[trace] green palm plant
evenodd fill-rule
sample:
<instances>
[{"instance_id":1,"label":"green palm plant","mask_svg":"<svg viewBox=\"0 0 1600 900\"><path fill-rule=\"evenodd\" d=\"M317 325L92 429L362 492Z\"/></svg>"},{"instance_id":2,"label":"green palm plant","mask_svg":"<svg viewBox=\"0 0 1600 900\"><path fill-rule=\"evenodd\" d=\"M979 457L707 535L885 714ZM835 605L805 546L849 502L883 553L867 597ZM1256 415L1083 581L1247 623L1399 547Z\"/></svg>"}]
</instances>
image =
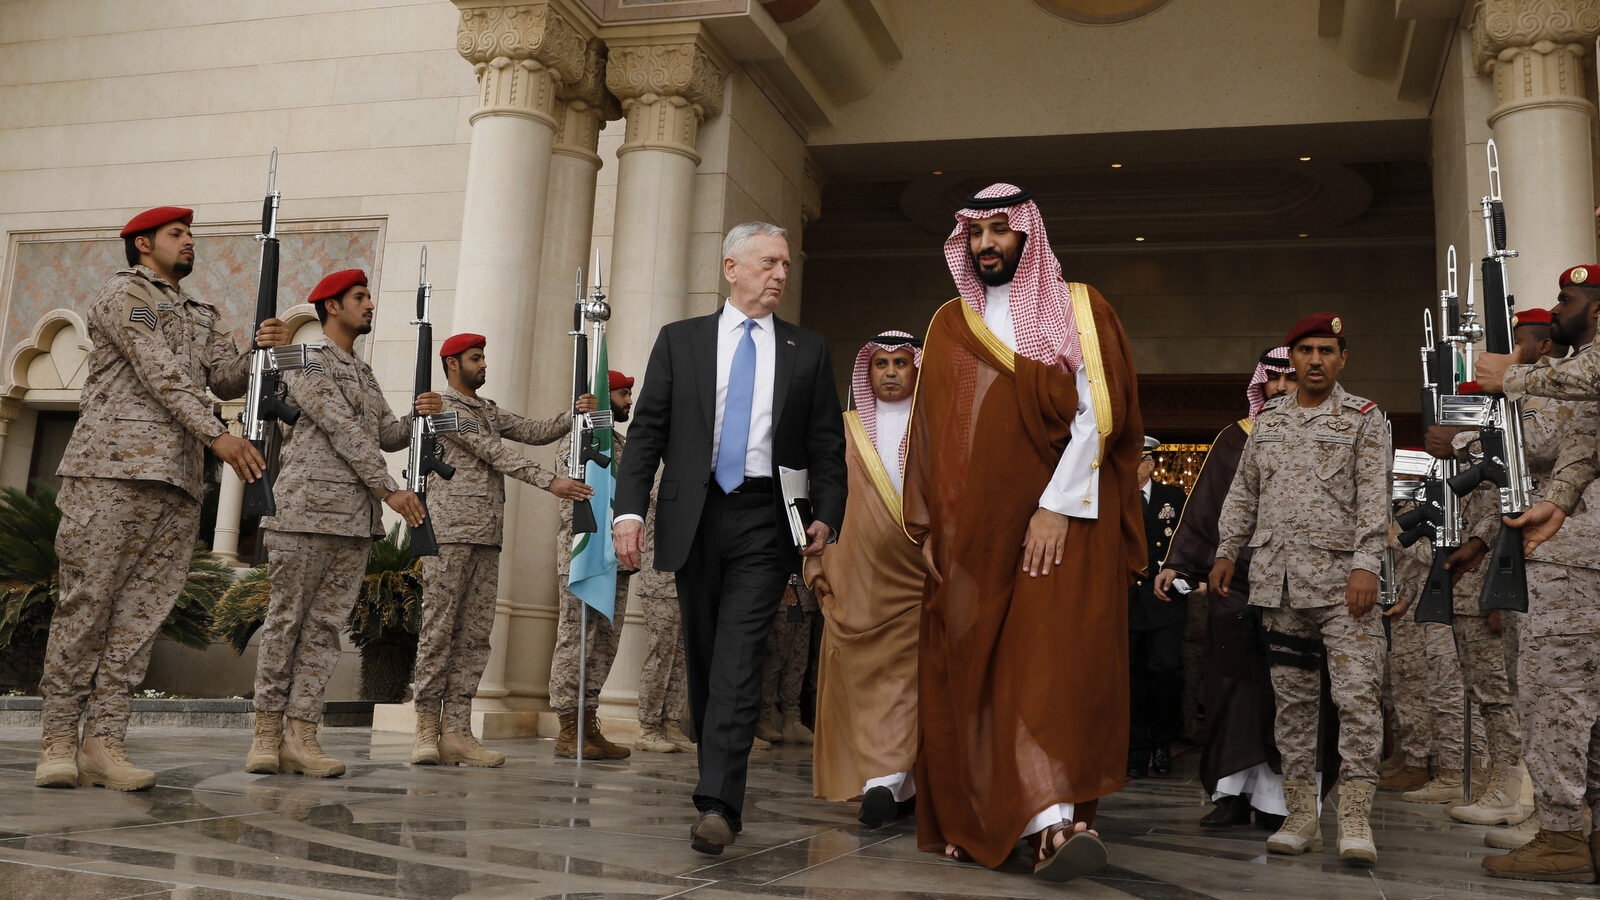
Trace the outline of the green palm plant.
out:
<instances>
[{"instance_id":1,"label":"green palm plant","mask_svg":"<svg viewBox=\"0 0 1600 900\"><path fill-rule=\"evenodd\" d=\"M395 702L401 700L411 679L420 625L422 598L421 563L411 556L409 532L397 523L384 538L374 541L360 593L348 619L347 629L362 658L360 693L362 698L382 702Z\"/></svg>"},{"instance_id":2,"label":"green palm plant","mask_svg":"<svg viewBox=\"0 0 1600 900\"><path fill-rule=\"evenodd\" d=\"M347 620L346 629L361 653L360 697L367 700L390 702L401 700L410 681L420 625L422 594L420 562L411 557L409 534L398 524L385 537L373 542L359 594ZM213 609L214 634L242 654L265 618L270 602L269 568L260 566L239 578Z\"/></svg>"},{"instance_id":3,"label":"green palm plant","mask_svg":"<svg viewBox=\"0 0 1600 900\"><path fill-rule=\"evenodd\" d=\"M263 623L270 601L270 584L267 566L260 566L249 571L237 579L212 609L212 633L216 639L227 641L237 653L243 655L251 638Z\"/></svg>"},{"instance_id":4,"label":"green palm plant","mask_svg":"<svg viewBox=\"0 0 1600 900\"><path fill-rule=\"evenodd\" d=\"M50 622L59 598L59 563L54 544L61 517L56 491L43 481L34 483L34 496L14 487L0 488L0 684L31 689L37 685L42 669ZM211 609L232 579L230 567L197 543L191 562L189 578L159 634L187 647L204 651L209 645Z\"/></svg>"}]
</instances>

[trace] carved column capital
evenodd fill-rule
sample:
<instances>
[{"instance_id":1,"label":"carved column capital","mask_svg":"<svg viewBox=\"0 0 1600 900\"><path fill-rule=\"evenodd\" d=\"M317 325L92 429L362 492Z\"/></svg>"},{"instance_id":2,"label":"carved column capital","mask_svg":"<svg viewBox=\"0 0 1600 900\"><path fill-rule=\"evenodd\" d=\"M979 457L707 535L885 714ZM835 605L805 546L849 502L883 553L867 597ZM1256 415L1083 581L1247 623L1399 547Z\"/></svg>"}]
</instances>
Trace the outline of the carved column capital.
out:
<instances>
[{"instance_id":1,"label":"carved column capital","mask_svg":"<svg viewBox=\"0 0 1600 900\"><path fill-rule=\"evenodd\" d=\"M1584 58L1600 32L1600 0L1479 0L1473 12L1470 28L1477 70L1494 77L1495 108L1490 117L1491 124L1503 115L1530 106L1571 106L1592 115L1595 107L1585 98Z\"/></svg>"},{"instance_id":2,"label":"carved column capital","mask_svg":"<svg viewBox=\"0 0 1600 900\"><path fill-rule=\"evenodd\" d=\"M484 115L512 115L537 119L554 128L558 125L553 112L560 84L581 77L587 61L589 40L550 0L522 3L508 3L480 0L455 0L462 11L458 29L457 51L473 66L479 82L479 105L470 118L474 119Z\"/></svg>"},{"instance_id":3,"label":"carved column capital","mask_svg":"<svg viewBox=\"0 0 1600 900\"><path fill-rule=\"evenodd\" d=\"M662 150L687 156L699 163L695 148L699 122L720 112L724 82L728 71L726 64L705 45L698 35L684 34L611 41L606 69L606 85L620 101L627 126L623 145L618 150L619 155L642 149Z\"/></svg>"}]
</instances>

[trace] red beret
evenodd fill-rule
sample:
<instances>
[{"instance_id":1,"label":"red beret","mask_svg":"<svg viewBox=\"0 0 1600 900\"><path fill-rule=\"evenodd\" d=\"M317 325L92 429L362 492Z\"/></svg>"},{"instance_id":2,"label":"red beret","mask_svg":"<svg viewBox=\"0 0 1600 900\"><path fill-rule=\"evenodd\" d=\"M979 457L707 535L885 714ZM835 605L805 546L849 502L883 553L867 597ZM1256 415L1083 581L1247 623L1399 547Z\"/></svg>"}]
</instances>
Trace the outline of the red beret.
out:
<instances>
[{"instance_id":1,"label":"red beret","mask_svg":"<svg viewBox=\"0 0 1600 900\"><path fill-rule=\"evenodd\" d=\"M450 337L442 344L439 351L441 358L452 357L474 348L486 348L486 337L480 334L462 333Z\"/></svg>"},{"instance_id":2,"label":"red beret","mask_svg":"<svg viewBox=\"0 0 1600 900\"><path fill-rule=\"evenodd\" d=\"M128 221L119 234L123 239L133 235L159 227L175 221L181 221L186 225L192 225L193 210L179 207L165 206L151 209L137 215Z\"/></svg>"},{"instance_id":3,"label":"red beret","mask_svg":"<svg viewBox=\"0 0 1600 900\"><path fill-rule=\"evenodd\" d=\"M608 370L609 390L617 390L623 388L630 388L635 384L635 379L615 370Z\"/></svg>"},{"instance_id":4,"label":"red beret","mask_svg":"<svg viewBox=\"0 0 1600 900\"><path fill-rule=\"evenodd\" d=\"M1343 337L1342 321L1339 316L1333 313L1322 312L1309 315L1298 321L1290 330L1283 344L1292 350L1299 340L1309 337Z\"/></svg>"},{"instance_id":5,"label":"red beret","mask_svg":"<svg viewBox=\"0 0 1600 900\"><path fill-rule=\"evenodd\" d=\"M350 269L336 272L328 275L319 282L308 297L308 302L315 303L340 296L354 285L368 285L368 279L361 269Z\"/></svg>"},{"instance_id":6,"label":"red beret","mask_svg":"<svg viewBox=\"0 0 1600 900\"><path fill-rule=\"evenodd\" d=\"M1513 328L1523 325L1533 325L1537 324L1548 325L1552 324L1552 316L1550 310L1539 308L1518 311L1513 315L1512 322Z\"/></svg>"},{"instance_id":7,"label":"red beret","mask_svg":"<svg viewBox=\"0 0 1600 900\"><path fill-rule=\"evenodd\" d=\"M1575 284L1600 286L1600 265L1580 265L1563 270L1559 278L1559 287L1563 288Z\"/></svg>"}]
</instances>

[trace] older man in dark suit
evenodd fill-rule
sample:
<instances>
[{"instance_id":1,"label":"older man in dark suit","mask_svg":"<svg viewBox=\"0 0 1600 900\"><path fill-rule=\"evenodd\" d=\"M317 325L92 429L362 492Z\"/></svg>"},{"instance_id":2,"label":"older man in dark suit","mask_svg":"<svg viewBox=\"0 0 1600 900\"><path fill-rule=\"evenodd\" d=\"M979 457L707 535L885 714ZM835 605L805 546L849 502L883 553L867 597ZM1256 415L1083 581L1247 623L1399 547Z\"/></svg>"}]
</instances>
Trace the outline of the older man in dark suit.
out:
<instances>
[{"instance_id":1,"label":"older man in dark suit","mask_svg":"<svg viewBox=\"0 0 1600 900\"><path fill-rule=\"evenodd\" d=\"M723 274L729 285L729 299L717 312L663 326L651 353L621 469L615 503L614 542L622 566L636 569L652 481L659 464L664 464L657 502L655 569L676 572L684 634L690 707L699 740L699 780L693 799L700 814L691 832L694 850L719 855L740 829L748 762L760 705L764 644L788 575L799 571L800 555L813 556L838 535L847 493L842 421L827 344L821 336L775 317L791 264L785 230L765 222L733 227L723 244ZM778 479L784 469L809 469L812 512L805 548L796 547L787 526Z\"/></svg>"},{"instance_id":2,"label":"older man in dark suit","mask_svg":"<svg viewBox=\"0 0 1600 900\"><path fill-rule=\"evenodd\" d=\"M1181 734L1182 719L1183 667L1182 648L1186 619L1186 601L1181 595L1171 602L1155 595L1154 580L1183 510L1186 496L1181 487L1155 482L1152 477L1157 466L1152 454L1161 442L1146 435L1144 455L1138 469L1147 551L1147 569L1129 591L1130 667L1130 695L1131 699L1129 777L1144 777L1152 771L1162 777L1172 771L1171 743Z\"/></svg>"}]
</instances>

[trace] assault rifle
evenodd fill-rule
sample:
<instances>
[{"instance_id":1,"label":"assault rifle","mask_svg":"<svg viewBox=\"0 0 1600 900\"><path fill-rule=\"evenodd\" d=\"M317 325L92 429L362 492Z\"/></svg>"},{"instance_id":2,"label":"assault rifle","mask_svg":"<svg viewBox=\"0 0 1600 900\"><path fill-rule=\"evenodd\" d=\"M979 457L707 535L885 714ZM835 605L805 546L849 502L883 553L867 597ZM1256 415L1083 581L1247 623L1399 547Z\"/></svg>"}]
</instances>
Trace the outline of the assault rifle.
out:
<instances>
[{"instance_id":1,"label":"assault rifle","mask_svg":"<svg viewBox=\"0 0 1600 900\"><path fill-rule=\"evenodd\" d=\"M1456 496L1464 496L1486 480L1498 488L1500 511L1505 516L1518 516L1532 505L1533 482L1524 452L1520 404L1511 401L1503 394L1480 394L1447 399L1440 423L1479 428L1483 459L1448 481ZM1491 138L1487 146L1490 194L1480 199L1487 240L1487 252L1481 263L1486 324L1480 327L1469 296L1462 327L1464 339L1472 341L1482 334L1487 352L1507 355L1513 351L1513 327L1514 299L1509 287L1506 259L1517 257L1517 251L1506 249L1506 220L1500 192L1500 176L1496 144ZM1479 608L1486 613L1496 610L1527 611L1526 572L1521 530L1502 525L1489 555L1488 565Z\"/></svg>"},{"instance_id":2,"label":"assault rifle","mask_svg":"<svg viewBox=\"0 0 1600 900\"><path fill-rule=\"evenodd\" d=\"M1461 545L1464 528L1458 498L1448 483L1457 475L1458 465L1456 459L1437 460L1427 457L1431 467L1426 476L1425 498L1415 513L1425 520L1425 525L1413 526L1413 515L1401 516L1401 527L1409 529L1399 538L1404 546L1410 546L1419 530L1427 534L1433 543L1432 563L1417 604L1416 622L1453 623L1453 578L1445 566L1450 555ZM1439 298L1439 332L1436 340L1431 312L1424 309L1423 382L1421 409L1424 430L1439 424L1445 399L1458 393L1458 378L1470 350L1459 328L1458 274L1455 249L1452 245L1447 251L1447 283ZM1471 283L1468 287L1470 305Z\"/></svg>"},{"instance_id":3,"label":"assault rifle","mask_svg":"<svg viewBox=\"0 0 1600 900\"><path fill-rule=\"evenodd\" d=\"M610 467L611 458L596 447L595 430L613 427L613 413L609 408L587 413L578 412L577 405L578 399L591 391L588 350L590 339L584 329L586 321L593 324L595 346L602 340L610 311L600 279L597 254L593 295L586 296L582 268L578 268L573 318L573 329L568 335L574 338L573 375L573 403L568 460L567 477L581 482L586 480L586 463L593 462L602 468ZM591 500L575 500L573 504L573 534L597 533L598 527Z\"/></svg>"},{"instance_id":4,"label":"assault rifle","mask_svg":"<svg viewBox=\"0 0 1600 900\"><path fill-rule=\"evenodd\" d=\"M241 513L247 516L272 516L276 511L273 490L277 452L281 437L277 423L294 426L300 412L283 398L281 372L305 368L307 347L297 344L270 348L253 348L245 408L239 417L244 437L252 443L266 462L262 477L245 485ZM280 195L275 186L277 151L275 147L270 156L268 186L263 205L260 233L255 238L262 246L254 324L258 330L263 322L276 316L280 247L276 232Z\"/></svg>"},{"instance_id":5,"label":"assault rifle","mask_svg":"<svg viewBox=\"0 0 1600 900\"><path fill-rule=\"evenodd\" d=\"M447 480L455 475L455 469L440 458L437 435L441 433L454 433L460 430L459 412L443 412L425 416L417 414L413 405L408 463L405 473L407 490L415 493L426 509L427 476L434 473ZM418 337L413 402L420 395L431 391L431 374L435 365L429 309L431 300L431 285L427 280L427 251L425 245L421 251L419 282L417 293L417 318L410 323L418 327ZM410 551L414 558L439 555L437 542L430 516L411 530Z\"/></svg>"}]
</instances>

